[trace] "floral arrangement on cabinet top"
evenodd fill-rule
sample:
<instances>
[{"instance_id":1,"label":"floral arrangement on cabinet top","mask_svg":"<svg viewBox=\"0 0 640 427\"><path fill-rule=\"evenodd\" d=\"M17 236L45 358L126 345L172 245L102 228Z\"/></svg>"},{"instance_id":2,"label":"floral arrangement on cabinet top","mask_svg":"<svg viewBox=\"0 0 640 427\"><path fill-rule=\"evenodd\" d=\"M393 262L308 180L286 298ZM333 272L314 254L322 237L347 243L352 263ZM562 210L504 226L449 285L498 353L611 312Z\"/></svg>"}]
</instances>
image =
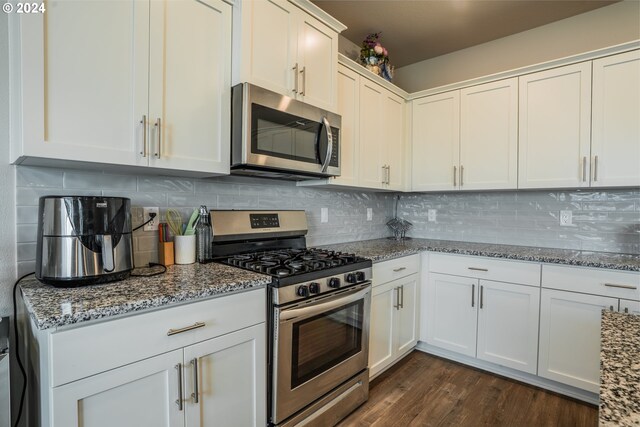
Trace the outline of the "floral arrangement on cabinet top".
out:
<instances>
[{"instance_id":1,"label":"floral arrangement on cabinet top","mask_svg":"<svg viewBox=\"0 0 640 427\"><path fill-rule=\"evenodd\" d=\"M379 41L382 33L378 32L379 33L372 33L366 36L362 43L362 47L360 51L359 62L372 72L384 78L389 81L391 81L393 76L394 67L390 65L388 53L387 49L383 47Z\"/></svg>"}]
</instances>

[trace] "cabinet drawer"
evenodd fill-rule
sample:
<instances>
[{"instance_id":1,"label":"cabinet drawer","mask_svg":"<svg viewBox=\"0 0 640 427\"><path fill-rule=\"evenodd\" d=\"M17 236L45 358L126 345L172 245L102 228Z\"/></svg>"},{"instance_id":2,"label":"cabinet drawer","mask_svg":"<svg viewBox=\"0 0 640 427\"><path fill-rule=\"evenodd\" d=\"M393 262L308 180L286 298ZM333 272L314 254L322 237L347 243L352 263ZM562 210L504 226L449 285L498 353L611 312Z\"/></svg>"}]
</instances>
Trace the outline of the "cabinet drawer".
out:
<instances>
[{"instance_id":1,"label":"cabinet drawer","mask_svg":"<svg viewBox=\"0 0 640 427\"><path fill-rule=\"evenodd\" d=\"M373 287L419 272L420 255L418 254L408 256L378 263L373 265Z\"/></svg>"},{"instance_id":2,"label":"cabinet drawer","mask_svg":"<svg viewBox=\"0 0 640 427\"><path fill-rule=\"evenodd\" d=\"M61 331L50 334L51 362L51 385L54 387L130 363L260 323L266 321L266 305L265 288L168 308ZM204 326L168 336L169 329L176 330L194 325L203 322Z\"/></svg>"},{"instance_id":3,"label":"cabinet drawer","mask_svg":"<svg viewBox=\"0 0 640 427\"><path fill-rule=\"evenodd\" d=\"M458 255L450 255L435 253L431 253L428 259L429 271L434 272L504 282L508 282L536 286L540 286L540 264L506 260L501 260L483 257Z\"/></svg>"},{"instance_id":4,"label":"cabinet drawer","mask_svg":"<svg viewBox=\"0 0 640 427\"><path fill-rule=\"evenodd\" d=\"M636 300L640 300L640 273L590 268L552 265L543 265L542 272L542 287L549 288L627 299Z\"/></svg>"}]
</instances>

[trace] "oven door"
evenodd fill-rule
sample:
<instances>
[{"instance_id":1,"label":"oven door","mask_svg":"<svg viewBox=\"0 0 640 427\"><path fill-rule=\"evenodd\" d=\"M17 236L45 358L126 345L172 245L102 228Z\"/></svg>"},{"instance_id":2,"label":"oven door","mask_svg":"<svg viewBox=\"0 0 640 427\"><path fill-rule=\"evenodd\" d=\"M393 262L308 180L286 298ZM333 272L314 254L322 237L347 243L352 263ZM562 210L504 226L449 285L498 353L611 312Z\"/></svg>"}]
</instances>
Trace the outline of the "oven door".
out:
<instances>
[{"instance_id":1,"label":"oven door","mask_svg":"<svg viewBox=\"0 0 640 427\"><path fill-rule=\"evenodd\" d=\"M275 309L272 399L272 422L279 423L340 385L366 368L368 363L368 348L371 294L371 283L364 283L327 297L323 297L289 307Z\"/></svg>"}]
</instances>

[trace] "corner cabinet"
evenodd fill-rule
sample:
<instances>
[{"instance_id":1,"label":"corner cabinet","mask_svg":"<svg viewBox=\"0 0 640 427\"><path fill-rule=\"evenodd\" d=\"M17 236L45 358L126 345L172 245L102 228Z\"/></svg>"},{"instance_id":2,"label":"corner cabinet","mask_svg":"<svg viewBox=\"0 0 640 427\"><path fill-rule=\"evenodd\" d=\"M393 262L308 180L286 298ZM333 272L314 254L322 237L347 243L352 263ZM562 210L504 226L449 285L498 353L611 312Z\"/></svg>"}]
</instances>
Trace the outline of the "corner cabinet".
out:
<instances>
[{"instance_id":1,"label":"corner cabinet","mask_svg":"<svg viewBox=\"0 0 640 427\"><path fill-rule=\"evenodd\" d=\"M231 58L231 5L219 0L191 1L125 1L59 2L48 6L45 15L10 15L11 109L16 112L12 120L11 143L11 161L15 163L51 165L59 165L66 161L86 162L130 166L144 166L212 175L229 173L230 104Z\"/></svg>"},{"instance_id":2,"label":"corner cabinet","mask_svg":"<svg viewBox=\"0 0 640 427\"><path fill-rule=\"evenodd\" d=\"M418 338L419 264L419 255L414 255L374 265L371 307L370 339L369 346L369 362L370 376L373 378L399 360L415 347Z\"/></svg>"},{"instance_id":3,"label":"corner cabinet","mask_svg":"<svg viewBox=\"0 0 640 427\"><path fill-rule=\"evenodd\" d=\"M346 27L322 11L310 2L302 1L291 2L286 0L242 0L235 3L234 50L234 71L233 84L249 82L273 91L305 102L330 111L335 111L337 107L337 77L338 35Z\"/></svg>"},{"instance_id":4,"label":"corner cabinet","mask_svg":"<svg viewBox=\"0 0 640 427\"><path fill-rule=\"evenodd\" d=\"M29 396L41 410L29 410L30 414L40 414L40 420L29 419L30 425L74 427L139 426L181 426L236 425L262 427L266 422L266 336L264 303L265 289L261 289L167 309L53 331L31 330L37 343L32 351L39 352L39 369L37 373L40 397Z\"/></svg>"}]
</instances>

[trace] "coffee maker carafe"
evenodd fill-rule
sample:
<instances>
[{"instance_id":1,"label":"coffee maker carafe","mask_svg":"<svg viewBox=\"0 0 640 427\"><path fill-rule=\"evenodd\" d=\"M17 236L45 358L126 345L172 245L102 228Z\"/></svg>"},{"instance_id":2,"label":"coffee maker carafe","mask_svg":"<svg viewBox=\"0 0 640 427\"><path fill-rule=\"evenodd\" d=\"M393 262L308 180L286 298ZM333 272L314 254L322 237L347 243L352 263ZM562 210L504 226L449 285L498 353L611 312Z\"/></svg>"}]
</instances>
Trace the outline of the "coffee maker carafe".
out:
<instances>
[{"instance_id":1,"label":"coffee maker carafe","mask_svg":"<svg viewBox=\"0 0 640 427\"><path fill-rule=\"evenodd\" d=\"M130 198L87 196L44 196L39 199L38 231L36 267L36 278L44 283L59 287L70 287L109 282L128 278L133 267L132 234L130 207Z\"/></svg>"}]
</instances>

